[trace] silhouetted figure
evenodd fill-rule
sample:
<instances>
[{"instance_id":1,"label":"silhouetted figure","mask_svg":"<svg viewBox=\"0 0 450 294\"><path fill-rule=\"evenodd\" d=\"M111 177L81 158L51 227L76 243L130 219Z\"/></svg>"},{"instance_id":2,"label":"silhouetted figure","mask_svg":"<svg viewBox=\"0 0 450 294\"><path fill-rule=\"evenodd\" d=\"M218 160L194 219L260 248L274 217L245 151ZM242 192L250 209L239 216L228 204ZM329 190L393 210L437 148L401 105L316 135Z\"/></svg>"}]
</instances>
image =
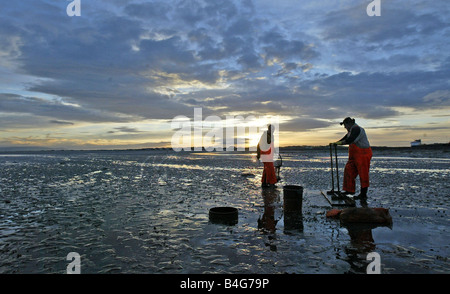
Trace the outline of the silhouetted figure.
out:
<instances>
[{"instance_id":1,"label":"silhouetted figure","mask_svg":"<svg viewBox=\"0 0 450 294\"><path fill-rule=\"evenodd\" d=\"M336 142L329 144L342 145L349 145L349 150L348 161L345 167L344 172L343 189L346 194L355 194L355 178L359 175L361 187L361 191L359 195L353 198L358 199L367 198L367 193L369 185L369 173L370 163L372 156L372 150L365 131L364 129L356 124L354 119L347 117L340 124L346 128L348 132L343 138Z\"/></svg>"},{"instance_id":2,"label":"silhouetted figure","mask_svg":"<svg viewBox=\"0 0 450 294\"><path fill-rule=\"evenodd\" d=\"M273 134L275 130L273 125L268 125L268 130L263 133L257 146L257 158L261 160L264 164L262 179L262 187L274 187L278 180L276 176L274 164L274 153L275 149L274 144L274 136Z\"/></svg>"}]
</instances>

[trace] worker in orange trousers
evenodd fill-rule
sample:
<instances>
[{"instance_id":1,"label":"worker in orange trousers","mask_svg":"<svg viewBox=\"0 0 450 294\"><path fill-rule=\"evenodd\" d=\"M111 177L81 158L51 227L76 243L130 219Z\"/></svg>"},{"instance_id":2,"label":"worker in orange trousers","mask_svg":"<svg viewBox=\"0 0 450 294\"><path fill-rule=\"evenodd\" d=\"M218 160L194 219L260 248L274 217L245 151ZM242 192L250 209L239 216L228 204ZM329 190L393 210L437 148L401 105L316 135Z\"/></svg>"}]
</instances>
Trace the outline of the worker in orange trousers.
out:
<instances>
[{"instance_id":1,"label":"worker in orange trousers","mask_svg":"<svg viewBox=\"0 0 450 294\"><path fill-rule=\"evenodd\" d=\"M276 176L274 164L274 153L275 149L274 144L274 125L268 125L268 130L263 133L257 146L257 160L261 159L264 164L262 179L262 187L274 187L278 180Z\"/></svg>"},{"instance_id":2,"label":"worker in orange trousers","mask_svg":"<svg viewBox=\"0 0 450 294\"><path fill-rule=\"evenodd\" d=\"M354 119L347 117L340 124L346 128L348 132L343 138L338 141L330 144L341 145L349 145L348 161L345 167L344 172L343 189L345 194L355 194L356 178L358 175L360 179L361 190L360 194L354 198L360 199L367 198L368 187L370 186L369 181L369 172L372 155L372 150L365 131L364 129L356 124Z\"/></svg>"}]
</instances>

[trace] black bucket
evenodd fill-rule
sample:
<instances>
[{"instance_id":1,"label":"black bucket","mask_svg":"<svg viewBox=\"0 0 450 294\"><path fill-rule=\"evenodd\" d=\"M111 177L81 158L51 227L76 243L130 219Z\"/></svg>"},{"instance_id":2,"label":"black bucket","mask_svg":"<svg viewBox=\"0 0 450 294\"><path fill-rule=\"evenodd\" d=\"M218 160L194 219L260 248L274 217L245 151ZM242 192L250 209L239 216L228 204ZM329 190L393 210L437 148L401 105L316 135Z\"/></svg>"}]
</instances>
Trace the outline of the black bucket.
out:
<instances>
[{"instance_id":1,"label":"black bucket","mask_svg":"<svg viewBox=\"0 0 450 294\"><path fill-rule=\"evenodd\" d=\"M302 204L303 192L303 188L302 186L292 185L287 185L283 187L284 201L283 206L285 214L287 212L291 212L302 213Z\"/></svg>"},{"instance_id":2,"label":"black bucket","mask_svg":"<svg viewBox=\"0 0 450 294\"><path fill-rule=\"evenodd\" d=\"M229 225L236 225L238 222L238 209L233 207L214 207L209 210L209 219L211 223Z\"/></svg>"}]
</instances>

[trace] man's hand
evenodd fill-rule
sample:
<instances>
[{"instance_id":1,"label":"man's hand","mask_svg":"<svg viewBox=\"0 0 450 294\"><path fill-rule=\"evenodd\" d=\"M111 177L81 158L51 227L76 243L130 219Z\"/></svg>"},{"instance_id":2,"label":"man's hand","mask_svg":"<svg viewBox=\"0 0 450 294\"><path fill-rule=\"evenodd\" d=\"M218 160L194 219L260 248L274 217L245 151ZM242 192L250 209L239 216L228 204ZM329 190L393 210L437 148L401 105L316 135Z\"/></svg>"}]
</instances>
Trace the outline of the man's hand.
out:
<instances>
[{"instance_id":1,"label":"man's hand","mask_svg":"<svg viewBox=\"0 0 450 294\"><path fill-rule=\"evenodd\" d=\"M331 145L343 145L343 142L341 141L336 141L338 142L333 142L329 144Z\"/></svg>"}]
</instances>

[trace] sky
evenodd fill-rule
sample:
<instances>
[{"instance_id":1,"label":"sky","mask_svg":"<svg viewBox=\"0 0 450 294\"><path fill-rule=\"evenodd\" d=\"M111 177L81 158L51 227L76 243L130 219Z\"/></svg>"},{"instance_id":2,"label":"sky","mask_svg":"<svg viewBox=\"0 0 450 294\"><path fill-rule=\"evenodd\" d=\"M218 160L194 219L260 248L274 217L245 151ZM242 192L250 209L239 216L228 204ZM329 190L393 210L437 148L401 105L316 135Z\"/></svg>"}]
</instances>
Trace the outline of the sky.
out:
<instances>
[{"instance_id":1,"label":"sky","mask_svg":"<svg viewBox=\"0 0 450 294\"><path fill-rule=\"evenodd\" d=\"M305 145L325 145L341 138L347 132L339 123L348 115L364 128L373 146L409 146L411 141L421 138L423 143L446 143L450 141L450 3L446 0L380 0L380 16L369 16L366 10L371 0L324 0L308 1L286 0L161 0L157 1L99 0L80 0L80 16L68 16L67 8L71 0L22 0L18 1L3 1L0 7L0 148L103 149L171 147L173 136L181 129L174 127L174 120L180 117L191 123L194 135L194 109L201 109L203 134L208 131L207 117L213 117L224 125L227 120L235 126L256 124L262 131L266 123L276 123L280 146ZM249 132L245 135L247 144L255 144L259 135Z\"/></svg>"}]
</instances>

